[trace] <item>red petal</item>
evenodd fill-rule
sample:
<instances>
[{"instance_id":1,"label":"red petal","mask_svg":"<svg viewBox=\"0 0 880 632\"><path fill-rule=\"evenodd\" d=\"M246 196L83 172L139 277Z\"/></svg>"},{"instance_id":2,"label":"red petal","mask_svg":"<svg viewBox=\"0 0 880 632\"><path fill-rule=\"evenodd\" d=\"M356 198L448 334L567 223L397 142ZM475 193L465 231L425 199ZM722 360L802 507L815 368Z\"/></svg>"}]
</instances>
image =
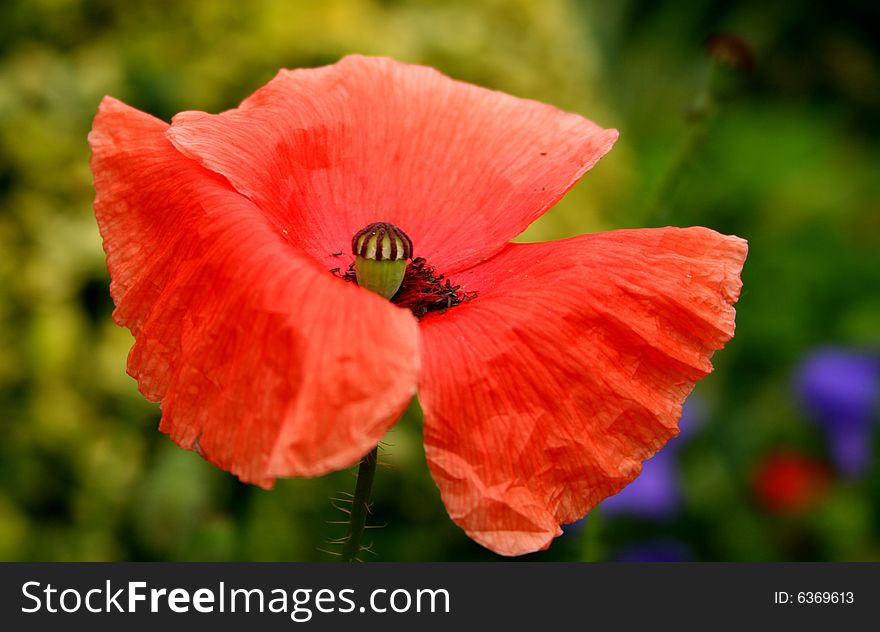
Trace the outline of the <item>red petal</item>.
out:
<instances>
[{"instance_id":1,"label":"red petal","mask_svg":"<svg viewBox=\"0 0 880 632\"><path fill-rule=\"evenodd\" d=\"M546 548L564 524L582 516L602 499L617 492L638 475L642 463L676 433L683 402L697 380L711 371L710 355L734 335L734 302L741 288L739 275L747 250L745 241L703 228L669 228L611 232L540 244L513 244L490 261L457 275L454 281L480 293L477 299L421 321L424 365L420 381L420 400L425 413L425 442L429 464L451 517L475 540L500 554L515 555Z\"/></svg>"},{"instance_id":2,"label":"red petal","mask_svg":"<svg viewBox=\"0 0 880 632\"><path fill-rule=\"evenodd\" d=\"M350 250L351 235L373 221L389 221L399 225L414 241L416 253L447 273L472 265L496 252L557 201L611 147L617 136L616 130L604 130L584 118L544 105L452 80L430 68L399 63L389 59L354 57L323 68L283 71L236 109L215 116L191 111L176 116L168 135L180 150L228 179L236 189L270 214L277 227L288 229L295 242L330 268L330 253Z\"/></svg>"},{"instance_id":3,"label":"red petal","mask_svg":"<svg viewBox=\"0 0 880 632\"><path fill-rule=\"evenodd\" d=\"M268 486L276 476L315 475L350 465L371 449L399 416L414 392L419 363L417 325L411 314L320 269L311 258L291 246L252 203L238 194L221 178L180 154L165 137L166 124L110 98L103 101L90 136L97 195L95 208L107 255L117 323L129 327L137 339L127 365L146 397L163 403L161 428L183 447L198 449L211 462L238 475L242 480Z\"/></svg>"}]
</instances>

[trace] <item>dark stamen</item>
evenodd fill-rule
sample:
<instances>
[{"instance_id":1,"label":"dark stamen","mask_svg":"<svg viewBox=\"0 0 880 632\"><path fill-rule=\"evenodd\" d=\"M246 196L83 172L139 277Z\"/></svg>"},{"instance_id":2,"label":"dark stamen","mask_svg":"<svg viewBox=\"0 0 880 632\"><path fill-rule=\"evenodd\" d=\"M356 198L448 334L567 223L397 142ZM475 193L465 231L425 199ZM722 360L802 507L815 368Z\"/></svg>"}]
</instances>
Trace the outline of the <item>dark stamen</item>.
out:
<instances>
[{"instance_id":1,"label":"dark stamen","mask_svg":"<svg viewBox=\"0 0 880 632\"><path fill-rule=\"evenodd\" d=\"M424 258L419 257L412 260L408 267L402 286L392 300L397 305L410 309L417 318L421 318L428 313L436 311L443 312L450 308L475 298L478 293L463 291L459 285L455 285L442 274L436 274L434 267L427 264Z\"/></svg>"},{"instance_id":2,"label":"dark stamen","mask_svg":"<svg viewBox=\"0 0 880 632\"><path fill-rule=\"evenodd\" d=\"M466 292L442 274L437 274L434 267L428 264L423 257L413 258L408 266L401 287L391 300L395 304L408 309L419 319L432 312L444 312L448 309L473 299L477 296L477 292ZM340 274L338 270L334 273L345 281L358 283L353 262L345 273Z\"/></svg>"}]
</instances>

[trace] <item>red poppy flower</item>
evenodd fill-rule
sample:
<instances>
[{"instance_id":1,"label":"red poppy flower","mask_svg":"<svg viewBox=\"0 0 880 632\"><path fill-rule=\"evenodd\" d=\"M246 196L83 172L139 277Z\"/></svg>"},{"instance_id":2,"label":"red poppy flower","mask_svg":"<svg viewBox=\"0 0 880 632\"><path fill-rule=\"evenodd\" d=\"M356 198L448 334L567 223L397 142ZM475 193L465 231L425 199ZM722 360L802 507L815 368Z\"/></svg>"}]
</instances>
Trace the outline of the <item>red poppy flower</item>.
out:
<instances>
[{"instance_id":1,"label":"red poppy flower","mask_svg":"<svg viewBox=\"0 0 880 632\"><path fill-rule=\"evenodd\" d=\"M427 461L450 515L473 539L501 554L518 554L547 547L560 528L633 480L644 461L676 433L682 403L695 382L711 371L710 355L732 337L746 242L704 228L625 230L546 243L514 244L509 241L551 206L610 149L618 135L574 114L449 79L432 69L381 59L350 57L324 68L283 71L235 109L216 115L185 111L169 125L109 97L102 102L90 139L97 196L95 206L109 267L116 322L130 328L136 339L127 367L146 397L162 403L161 431L242 480L269 487L277 476L314 476L352 465L376 445L417 391L423 408ZM351 260L351 236L374 221L390 221L411 236L415 257L395 304L341 279Z\"/></svg>"},{"instance_id":2,"label":"red poppy flower","mask_svg":"<svg viewBox=\"0 0 880 632\"><path fill-rule=\"evenodd\" d=\"M815 507L827 494L830 483L830 472L824 464L805 455L787 451L778 451L768 455L758 464L753 480L753 490L759 502L770 511L776 513L799 513Z\"/></svg>"}]
</instances>

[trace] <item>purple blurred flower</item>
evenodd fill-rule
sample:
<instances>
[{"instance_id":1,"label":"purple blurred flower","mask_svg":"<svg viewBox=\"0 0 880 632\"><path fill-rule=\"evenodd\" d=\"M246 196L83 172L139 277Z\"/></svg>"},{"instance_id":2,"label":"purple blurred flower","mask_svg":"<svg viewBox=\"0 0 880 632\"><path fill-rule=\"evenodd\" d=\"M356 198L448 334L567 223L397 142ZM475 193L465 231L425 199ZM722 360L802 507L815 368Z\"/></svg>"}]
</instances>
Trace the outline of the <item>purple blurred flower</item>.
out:
<instances>
[{"instance_id":1,"label":"purple blurred flower","mask_svg":"<svg viewBox=\"0 0 880 632\"><path fill-rule=\"evenodd\" d=\"M606 499L601 505L603 513L610 516L625 514L647 519L661 520L675 513L681 505L680 483L672 450L668 447L645 462L641 473L636 480L617 494Z\"/></svg>"},{"instance_id":2,"label":"purple blurred flower","mask_svg":"<svg viewBox=\"0 0 880 632\"><path fill-rule=\"evenodd\" d=\"M686 439L692 436L701 423L705 415L704 405L697 397L691 396L685 404L679 424L681 429L680 435L645 463L642 472L632 483L617 494L606 499L601 505L602 511L607 515L630 515L645 519L661 520L669 517L679 510L681 503L680 481L677 466L676 452Z\"/></svg>"},{"instance_id":3,"label":"purple blurred flower","mask_svg":"<svg viewBox=\"0 0 880 632\"><path fill-rule=\"evenodd\" d=\"M671 446L678 446L684 443L695 435L699 430L705 420L707 414L705 402L694 393L688 397L683 406L682 413L679 423L680 434L672 440Z\"/></svg>"},{"instance_id":4,"label":"purple blurred flower","mask_svg":"<svg viewBox=\"0 0 880 632\"><path fill-rule=\"evenodd\" d=\"M870 469L872 462L872 426L880 399L880 356L837 347L829 347L816 350L804 359L797 372L795 387L799 399L807 409L810 415L825 432L828 439L831 456L839 470L847 476L854 477L861 475Z\"/></svg>"},{"instance_id":5,"label":"purple blurred flower","mask_svg":"<svg viewBox=\"0 0 880 632\"><path fill-rule=\"evenodd\" d=\"M684 562L693 560L693 556L690 550L684 543L671 539L662 539L639 544L621 551L614 559L621 562Z\"/></svg>"}]
</instances>

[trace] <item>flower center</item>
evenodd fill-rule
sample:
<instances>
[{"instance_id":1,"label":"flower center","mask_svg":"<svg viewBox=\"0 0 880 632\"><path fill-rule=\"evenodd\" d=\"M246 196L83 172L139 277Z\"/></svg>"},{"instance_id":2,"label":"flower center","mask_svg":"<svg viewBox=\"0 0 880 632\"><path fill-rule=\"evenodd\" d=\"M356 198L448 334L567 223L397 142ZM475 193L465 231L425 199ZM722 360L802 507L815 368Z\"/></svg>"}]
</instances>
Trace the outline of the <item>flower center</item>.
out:
<instances>
[{"instance_id":1,"label":"flower center","mask_svg":"<svg viewBox=\"0 0 880 632\"><path fill-rule=\"evenodd\" d=\"M431 312L441 312L477 297L477 292L466 292L443 275L436 272L434 266L429 265L423 257L418 257L413 259L408 268L401 287L393 298L392 302L411 311L418 319Z\"/></svg>"},{"instance_id":2,"label":"flower center","mask_svg":"<svg viewBox=\"0 0 880 632\"><path fill-rule=\"evenodd\" d=\"M356 258L345 273L340 273L338 267L330 271L343 279L380 294L399 306L410 310L418 319L431 312L443 312L477 296L477 292L467 292L440 273L422 257L412 258L413 246L411 239L400 228L388 222L375 222L358 231L352 238L352 251Z\"/></svg>"},{"instance_id":3,"label":"flower center","mask_svg":"<svg viewBox=\"0 0 880 632\"><path fill-rule=\"evenodd\" d=\"M389 222L376 222L370 224L355 234L352 240L352 252L356 256L354 268L357 284L390 300L398 292L404 277L408 260L412 255L412 243L409 237L399 228Z\"/></svg>"}]
</instances>

